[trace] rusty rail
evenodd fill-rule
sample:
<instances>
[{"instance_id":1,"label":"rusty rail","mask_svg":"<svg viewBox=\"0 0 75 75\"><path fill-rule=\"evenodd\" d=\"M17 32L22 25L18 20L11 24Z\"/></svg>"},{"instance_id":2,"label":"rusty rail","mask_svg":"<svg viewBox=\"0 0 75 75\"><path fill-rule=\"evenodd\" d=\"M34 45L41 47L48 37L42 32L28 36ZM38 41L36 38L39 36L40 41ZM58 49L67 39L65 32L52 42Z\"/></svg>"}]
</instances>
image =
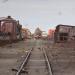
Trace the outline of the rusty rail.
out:
<instances>
[{"instance_id":1,"label":"rusty rail","mask_svg":"<svg viewBox=\"0 0 75 75\"><path fill-rule=\"evenodd\" d=\"M28 53L25 59L17 72L16 75L21 75L21 74L23 70L23 69L27 63L29 58L31 54L31 51L34 49L32 48ZM46 52L43 47L43 51L45 59L47 66L49 74L50 75L54 75L52 73L51 66L48 59Z\"/></svg>"},{"instance_id":2,"label":"rusty rail","mask_svg":"<svg viewBox=\"0 0 75 75\"><path fill-rule=\"evenodd\" d=\"M45 50L43 49L44 54L46 61L48 68L49 71L49 75L54 75L52 73L51 66L48 59L47 55Z\"/></svg>"},{"instance_id":3,"label":"rusty rail","mask_svg":"<svg viewBox=\"0 0 75 75\"><path fill-rule=\"evenodd\" d=\"M34 49L32 48L28 53L25 59L17 72L16 75L20 75L21 73L21 72L26 64L30 55L32 50Z\"/></svg>"}]
</instances>

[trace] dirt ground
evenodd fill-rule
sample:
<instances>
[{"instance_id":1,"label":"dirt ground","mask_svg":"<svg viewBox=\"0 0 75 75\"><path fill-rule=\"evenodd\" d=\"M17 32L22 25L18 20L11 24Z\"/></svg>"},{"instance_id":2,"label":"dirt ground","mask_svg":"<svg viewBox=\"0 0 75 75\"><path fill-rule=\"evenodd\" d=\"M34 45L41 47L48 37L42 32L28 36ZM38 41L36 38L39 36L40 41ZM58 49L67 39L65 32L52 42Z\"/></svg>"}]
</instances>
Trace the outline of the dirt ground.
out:
<instances>
[{"instance_id":1,"label":"dirt ground","mask_svg":"<svg viewBox=\"0 0 75 75\"><path fill-rule=\"evenodd\" d=\"M33 45L32 44L33 41L29 40L25 41L21 41L17 43L8 44L8 45L0 47L0 75L15 75L15 72L12 71L13 67L15 69L18 69L18 64L21 64L21 62L25 56L27 52L27 51L31 49Z\"/></svg>"},{"instance_id":2,"label":"dirt ground","mask_svg":"<svg viewBox=\"0 0 75 75\"><path fill-rule=\"evenodd\" d=\"M53 75L75 75L75 43L56 43L50 44L52 43L48 42L47 42L46 46L47 44L46 48L49 59L49 60L51 64Z\"/></svg>"},{"instance_id":3,"label":"dirt ground","mask_svg":"<svg viewBox=\"0 0 75 75\"><path fill-rule=\"evenodd\" d=\"M42 41L41 45L42 44L43 44L46 51L48 55L52 70L53 74L54 75L75 75L75 43L54 43L51 41ZM31 40L27 40L25 41L21 41L17 43L8 44L8 45L0 47L0 75L15 75L15 72L11 70L14 68L18 69L20 67L17 65L20 65L27 53L35 44L36 41ZM38 47L38 44L37 45Z\"/></svg>"}]
</instances>

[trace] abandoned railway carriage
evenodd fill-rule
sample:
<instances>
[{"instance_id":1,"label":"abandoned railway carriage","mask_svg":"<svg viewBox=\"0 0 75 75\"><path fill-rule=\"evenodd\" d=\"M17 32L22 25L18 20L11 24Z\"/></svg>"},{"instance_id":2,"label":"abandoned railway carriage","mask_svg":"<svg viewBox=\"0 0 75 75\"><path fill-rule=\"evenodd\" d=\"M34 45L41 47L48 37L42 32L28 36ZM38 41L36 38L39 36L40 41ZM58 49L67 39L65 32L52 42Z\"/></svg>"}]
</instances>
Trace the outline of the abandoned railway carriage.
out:
<instances>
[{"instance_id":1,"label":"abandoned railway carriage","mask_svg":"<svg viewBox=\"0 0 75 75\"><path fill-rule=\"evenodd\" d=\"M17 21L12 18L10 17L12 16L10 16L6 17L0 18L0 40L14 40L21 39L21 31L22 25L19 24L19 21Z\"/></svg>"},{"instance_id":2,"label":"abandoned railway carriage","mask_svg":"<svg viewBox=\"0 0 75 75\"><path fill-rule=\"evenodd\" d=\"M61 24L57 26L55 31L54 36L55 42L68 42L75 41L75 26L65 25L61 25Z\"/></svg>"}]
</instances>

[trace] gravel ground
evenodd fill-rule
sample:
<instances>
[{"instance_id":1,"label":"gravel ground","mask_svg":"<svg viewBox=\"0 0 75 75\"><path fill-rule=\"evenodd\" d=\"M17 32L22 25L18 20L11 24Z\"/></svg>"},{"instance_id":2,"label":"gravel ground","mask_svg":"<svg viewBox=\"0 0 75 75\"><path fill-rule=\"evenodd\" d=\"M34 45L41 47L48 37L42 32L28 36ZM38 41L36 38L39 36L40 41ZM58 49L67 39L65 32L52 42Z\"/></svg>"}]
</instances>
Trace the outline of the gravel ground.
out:
<instances>
[{"instance_id":1,"label":"gravel ground","mask_svg":"<svg viewBox=\"0 0 75 75\"><path fill-rule=\"evenodd\" d=\"M21 41L16 43L10 44L9 44L5 46L0 47L0 75L15 75L15 72L14 72L10 69L14 68L18 68L18 64L19 66L23 60L25 56L29 49L30 50L33 46L37 45L38 48L41 44L42 44L44 48L45 48L49 58L49 60L51 64L53 75L75 75L75 43L64 43L60 44L62 43L58 43L54 44L51 40L51 42L49 41L45 41L39 40L39 41L37 39L37 41L33 40L27 40L25 41ZM36 41L40 42L41 41L41 43L34 44L36 43L34 42L38 42Z\"/></svg>"},{"instance_id":2,"label":"gravel ground","mask_svg":"<svg viewBox=\"0 0 75 75\"><path fill-rule=\"evenodd\" d=\"M15 72L14 72L10 69L17 68L19 63L20 65L21 63L22 58L23 60L23 56L24 58L28 50L30 50L34 44L32 44L33 42L33 40L25 40L27 41L22 41L15 43L9 44L5 46L0 47L0 75L15 75Z\"/></svg>"},{"instance_id":3,"label":"gravel ground","mask_svg":"<svg viewBox=\"0 0 75 75\"><path fill-rule=\"evenodd\" d=\"M46 45L45 49L46 48L49 59L49 61L50 61L53 73L53 75L75 75L75 45L74 47L75 43L69 43L71 44L67 43L60 43L54 44L50 44L50 42L48 43L47 41Z\"/></svg>"},{"instance_id":4,"label":"gravel ground","mask_svg":"<svg viewBox=\"0 0 75 75\"><path fill-rule=\"evenodd\" d=\"M32 52L31 53L30 57L27 64L25 68L26 69L28 73L26 74L23 75L49 75L48 72L47 65L46 64L46 60L45 60L42 48L42 40L36 40L36 44Z\"/></svg>"}]
</instances>

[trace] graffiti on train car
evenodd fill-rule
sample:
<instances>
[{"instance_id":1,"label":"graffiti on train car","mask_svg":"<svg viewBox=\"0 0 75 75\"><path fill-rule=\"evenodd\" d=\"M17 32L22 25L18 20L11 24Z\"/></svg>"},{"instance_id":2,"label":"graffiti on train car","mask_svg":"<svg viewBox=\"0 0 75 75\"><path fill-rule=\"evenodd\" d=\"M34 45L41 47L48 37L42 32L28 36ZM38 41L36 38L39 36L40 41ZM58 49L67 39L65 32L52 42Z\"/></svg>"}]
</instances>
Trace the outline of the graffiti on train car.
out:
<instances>
[{"instance_id":1,"label":"graffiti on train car","mask_svg":"<svg viewBox=\"0 0 75 75\"><path fill-rule=\"evenodd\" d=\"M20 25L18 21L13 19L13 18L10 17L12 16L6 16L8 17L0 18L0 40L6 40L7 40L8 37L8 41L9 40L15 40L23 38L21 36L21 31L22 25ZM17 37L18 36L20 37ZM2 36L2 39L1 38Z\"/></svg>"}]
</instances>

